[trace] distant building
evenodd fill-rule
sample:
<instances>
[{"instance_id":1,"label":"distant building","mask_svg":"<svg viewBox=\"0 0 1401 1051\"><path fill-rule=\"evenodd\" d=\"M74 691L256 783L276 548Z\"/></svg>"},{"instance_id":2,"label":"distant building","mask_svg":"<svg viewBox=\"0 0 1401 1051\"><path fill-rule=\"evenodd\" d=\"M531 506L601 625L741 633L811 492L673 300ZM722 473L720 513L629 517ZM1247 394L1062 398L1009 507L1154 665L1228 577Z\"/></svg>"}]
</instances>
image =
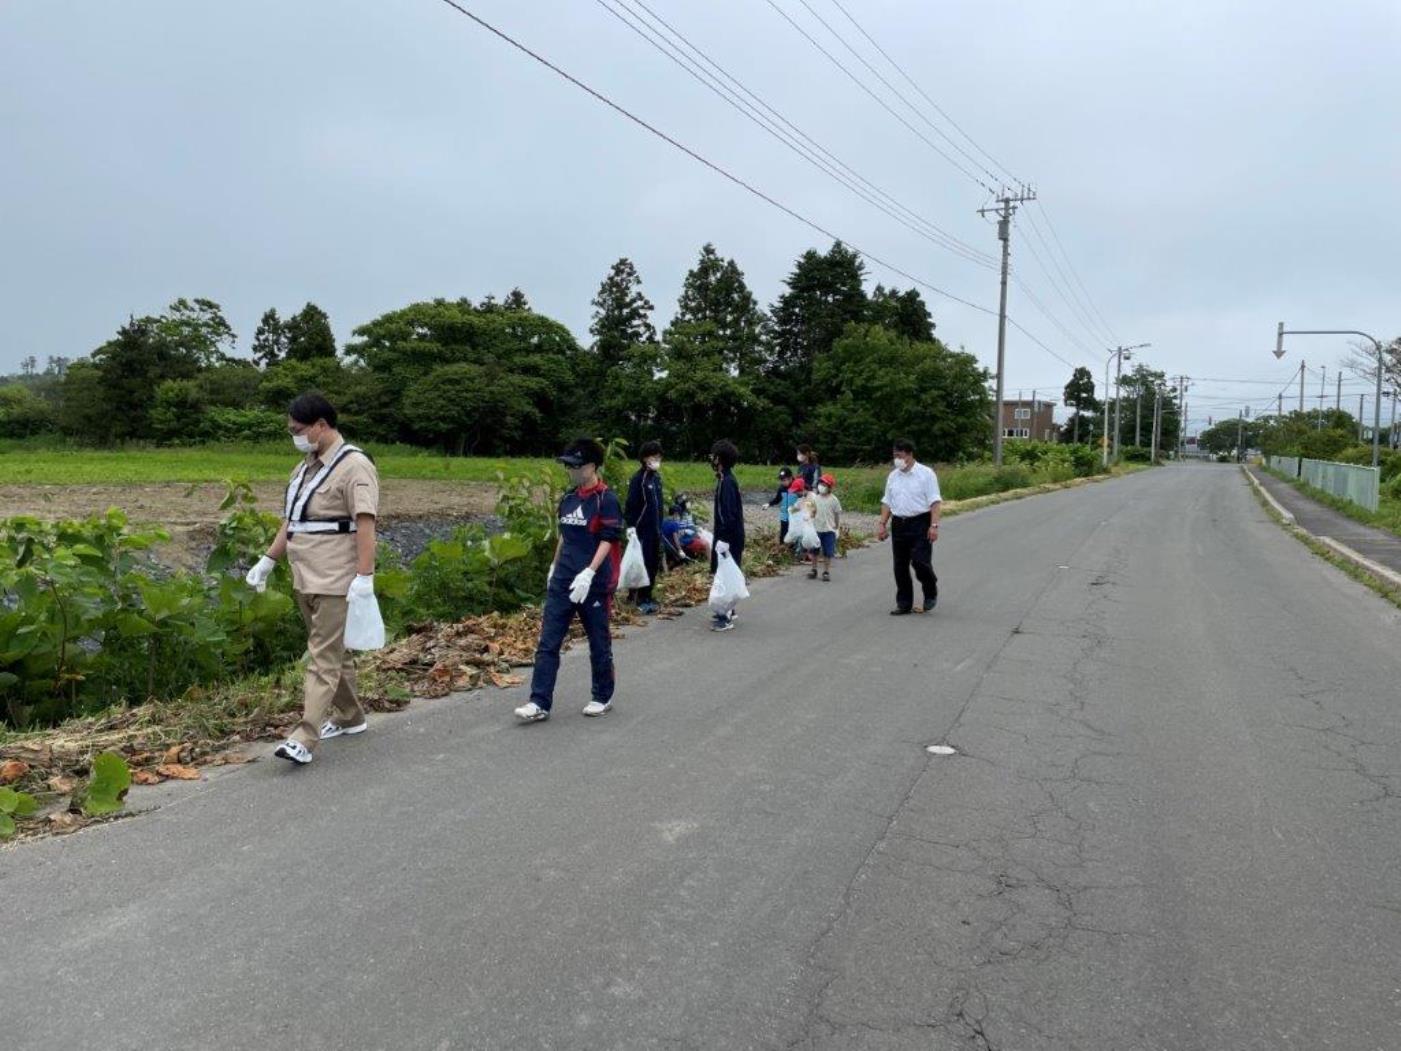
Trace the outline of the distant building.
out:
<instances>
[{"instance_id":1,"label":"distant building","mask_svg":"<svg viewBox=\"0 0 1401 1051\"><path fill-rule=\"evenodd\" d=\"M1056 402L1037 399L1020 399L1002 401L1000 424L1003 439L1028 439L1054 442L1058 440L1059 430L1054 421Z\"/></svg>"}]
</instances>

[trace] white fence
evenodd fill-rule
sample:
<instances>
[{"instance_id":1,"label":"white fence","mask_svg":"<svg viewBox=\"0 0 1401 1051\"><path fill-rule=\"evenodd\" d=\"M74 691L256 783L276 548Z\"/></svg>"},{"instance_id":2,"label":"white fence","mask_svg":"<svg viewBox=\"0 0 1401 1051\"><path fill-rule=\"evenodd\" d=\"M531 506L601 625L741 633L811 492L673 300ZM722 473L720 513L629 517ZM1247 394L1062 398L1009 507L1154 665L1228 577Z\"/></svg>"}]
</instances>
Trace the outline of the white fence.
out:
<instances>
[{"instance_id":1,"label":"white fence","mask_svg":"<svg viewBox=\"0 0 1401 1051\"><path fill-rule=\"evenodd\" d=\"M1299 479L1318 489L1375 512L1379 505L1380 471L1376 468L1296 457L1266 457L1267 466Z\"/></svg>"}]
</instances>

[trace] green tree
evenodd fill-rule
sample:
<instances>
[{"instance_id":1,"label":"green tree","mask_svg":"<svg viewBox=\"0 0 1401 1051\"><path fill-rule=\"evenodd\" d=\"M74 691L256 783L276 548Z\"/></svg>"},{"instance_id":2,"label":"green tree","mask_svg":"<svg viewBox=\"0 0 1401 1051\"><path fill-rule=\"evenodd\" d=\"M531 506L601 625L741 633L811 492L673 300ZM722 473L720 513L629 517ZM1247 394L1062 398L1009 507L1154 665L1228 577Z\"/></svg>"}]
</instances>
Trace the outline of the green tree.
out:
<instances>
[{"instance_id":1,"label":"green tree","mask_svg":"<svg viewBox=\"0 0 1401 1051\"><path fill-rule=\"evenodd\" d=\"M673 324L710 326L705 342L718 348L725 367L736 375L751 376L758 370L762 355L761 341L763 317L739 267L733 259L721 259L713 244L708 243L702 247L697 263L685 276Z\"/></svg>"},{"instance_id":2,"label":"green tree","mask_svg":"<svg viewBox=\"0 0 1401 1051\"><path fill-rule=\"evenodd\" d=\"M269 308L262 316L254 335L251 349L253 360L265 368L278 364L287 357L287 336L285 328L275 308Z\"/></svg>"},{"instance_id":3,"label":"green tree","mask_svg":"<svg viewBox=\"0 0 1401 1051\"><path fill-rule=\"evenodd\" d=\"M174 444L195 444L202 436L202 423L206 406L202 399L197 381L192 379L162 381L156 389L150 413L150 436L163 443Z\"/></svg>"},{"instance_id":4,"label":"green tree","mask_svg":"<svg viewBox=\"0 0 1401 1051\"><path fill-rule=\"evenodd\" d=\"M813 365L819 356L827 353L849 325L862 323L869 309L863 286L864 265L858 254L837 241L825 254L812 249L803 254L786 280L786 290L772 307L766 332L767 358L763 377L756 385L756 391L773 407L763 424L769 453L788 450L795 439L805 437L813 396Z\"/></svg>"},{"instance_id":5,"label":"green tree","mask_svg":"<svg viewBox=\"0 0 1401 1051\"><path fill-rule=\"evenodd\" d=\"M877 284L870 297L868 320L912 341L919 342L928 342L934 339L935 326L926 305L917 289L912 288L904 292Z\"/></svg>"},{"instance_id":6,"label":"green tree","mask_svg":"<svg viewBox=\"0 0 1401 1051\"><path fill-rule=\"evenodd\" d=\"M892 439L905 435L917 444L921 458L931 461L952 461L979 454L989 441L987 423L993 410L987 388L989 375L972 354L948 349L940 341L913 342L877 325L854 326L816 361L814 369L815 384L826 393L816 408L813 426L818 446L830 461L855 462L885 459Z\"/></svg>"},{"instance_id":7,"label":"green tree","mask_svg":"<svg viewBox=\"0 0 1401 1051\"><path fill-rule=\"evenodd\" d=\"M179 298L171 304L162 316L144 319L150 325L154 338L163 344L164 352L173 358L188 359L196 369L211 367L224 361L234 348L236 341L235 333L225 318L218 303L204 298L187 299Z\"/></svg>"},{"instance_id":8,"label":"green tree","mask_svg":"<svg viewBox=\"0 0 1401 1051\"><path fill-rule=\"evenodd\" d=\"M1093 414L1098 411L1099 404L1095 397L1095 384L1090 368L1083 366L1075 368L1063 391L1065 404L1075 410L1072 422L1073 428L1071 440L1078 443L1080 439L1080 416L1085 413Z\"/></svg>"},{"instance_id":9,"label":"green tree","mask_svg":"<svg viewBox=\"0 0 1401 1051\"><path fill-rule=\"evenodd\" d=\"M62 381L58 418L62 432L82 442L100 444L111 440L115 430L115 419L108 402L101 367L91 360L77 360L68 366Z\"/></svg>"},{"instance_id":10,"label":"green tree","mask_svg":"<svg viewBox=\"0 0 1401 1051\"><path fill-rule=\"evenodd\" d=\"M728 335L722 334L713 322L676 322L668 328L663 341L662 374L656 383L658 415L667 438L667 446L673 455L702 458L716 438L741 433L754 414L763 410L747 379L734 373L727 357L733 346Z\"/></svg>"},{"instance_id":11,"label":"green tree","mask_svg":"<svg viewBox=\"0 0 1401 1051\"><path fill-rule=\"evenodd\" d=\"M586 409L593 409L598 388L582 379L583 352L565 326L539 313L479 309L463 298L455 301L439 300L414 304L386 314L355 329L356 340L345 348L352 362L363 366L381 397L373 418L376 429L409 441L418 433L412 420L417 414L405 393L439 367L462 363L498 369L503 373L540 381L524 387L536 412L521 418L523 428L507 437L506 452L538 451L554 445L562 433L578 425Z\"/></svg>"},{"instance_id":12,"label":"green tree","mask_svg":"<svg viewBox=\"0 0 1401 1051\"><path fill-rule=\"evenodd\" d=\"M436 368L409 389L404 403L410 424L418 433L443 443L445 450L460 455L470 452L494 453L508 451L512 438L517 438L538 422L542 381L497 367L460 362Z\"/></svg>"},{"instance_id":13,"label":"green tree","mask_svg":"<svg viewBox=\"0 0 1401 1051\"><path fill-rule=\"evenodd\" d=\"M503 310L515 312L531 312L531 307L526 296L520 288L516 287L511 290L502 302Z\"/></svg>"},{"instance_id":14,"label":"green tree","mask_svg":"<svg viewBox=\"0 0 1401 1051\"><path fill-rule=\"evenodd\" d=\"M633 263L628 258L620 258L610 269L592 302L594 309L593 319L589 330L594 339L592 349L604 371L619 362L629 349L638 343L656 343L656 332L650 319L654 307L641 290L642 281Z\"/></svg>"},{"instance_id":15,"label":"green tree","mask_svg":"<svg viewBox=\"0 0 1401 1051\"><path fill-rule=\"evenodd\" d=\"M56 414L52 405L24 384L12 383L0 387L0 438L24 438L52 431L57 425Z\"/></svg>"},{"instance_id":16,"label":"green tree","mask_svg":"<svg viewBox=\"0 0 1401 1051\"><path fill-rule=\"evenodd\" d=\"M336 358L337 348L328 315L313 303L308 302L302 310L288 318L282 326L285 340L285 358L295 361L308 361L325 358Z\"/></svg>"}]
</instances>

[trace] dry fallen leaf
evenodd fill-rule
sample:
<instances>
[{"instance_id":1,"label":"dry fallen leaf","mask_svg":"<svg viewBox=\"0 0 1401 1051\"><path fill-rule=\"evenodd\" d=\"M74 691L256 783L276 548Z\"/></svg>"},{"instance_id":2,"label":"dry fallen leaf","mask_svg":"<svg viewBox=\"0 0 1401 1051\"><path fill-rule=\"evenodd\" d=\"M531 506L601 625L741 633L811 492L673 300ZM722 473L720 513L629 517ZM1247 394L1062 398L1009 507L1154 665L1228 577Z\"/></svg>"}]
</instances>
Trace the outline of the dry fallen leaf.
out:
<instances>
[{"instance_id":1,"label":"dry fallen leaf","mask_svg":"<svg viewBox=\"0 0 1401 1051\"><path fill-rule=\"evenodd\" d=\"M30 772L31 767L26 762L19 760L8 760L0 764L0 785L7 785L18 781Z\"/></svg>"},{"instance_id":2,"label":"dry fallen leaf","mask_svg":"<svg viewBox=\"0 0 1401 1051\"><path fill-rule=\"evenodd\" d=\"M52 813L47 820L55 832L71 831L83 826L86 822L82 815L70 812Z\"/></svg>"},{"instance_id":3,"label":"dry fallen leaf","mask_svg":"<svg viewBox=\"0 0 1401 1051\"><path fill-rule=\"evenodd\" d=\"M212 758L208 765L215 766L248 764L257 760L257 756L244 753L224 753Z\"/></svg>"},{"instance_id":4,"label":"dry fallen leaf","mask_svg":"<svg viewBox=\"0 0 1401 1051\"><path fill-rule=\"evenodd\" d=\"M62 775L56 775L48 779L47 785L53 792L61 794L70 794L77 788L79 783L78 779L70 776Z\"/></svg>"},{"instance_id":5,"label":"dry fallen leaf","mask_svg":"<svg viewBox=\"0 0 1401 1051\"><path fill-rule=\"evenodd\" d=\"M202 776L199 770L190 766L172 763L168 763L156 767L155 773L165 778L181 780L201 780Z\"/></svg>"},{"instance_id":6,"label":"dry fallen leaf","mask_svg":"<svg viewBox=\"0 0 1401 1051\"><path fill-rule=\"evenodd\" d=\"M163 761L167 764L180 764L182 753L185 747L183 743L179 743L169 747L164 754Z\"/></svg>"},{"instance_id":7,"label":"dry fallen leaf","mask_svg":"<svg viewBox=\"0 0 1401 1051\"><path fill-rule=\"evenodd\" d=\"M163 779L160 775L148 769L136 769L132 771L132 779L135 784L144 785L151 785L160 783Z\"/></svg>"}]
</instances>

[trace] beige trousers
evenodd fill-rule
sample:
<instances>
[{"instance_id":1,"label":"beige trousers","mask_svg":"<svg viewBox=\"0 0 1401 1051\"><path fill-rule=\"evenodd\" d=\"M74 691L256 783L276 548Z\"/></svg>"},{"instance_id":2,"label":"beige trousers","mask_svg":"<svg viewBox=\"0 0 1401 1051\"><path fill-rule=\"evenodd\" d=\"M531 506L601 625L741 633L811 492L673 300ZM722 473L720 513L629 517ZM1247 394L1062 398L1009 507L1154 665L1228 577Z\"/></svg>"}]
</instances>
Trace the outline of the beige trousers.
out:
<instances>
[{"instance_id":1,"label":"beige trousers","mask_svg":"<svg viewBox=\"0 0 1401 1051\"><path fill-rule=\"evenodd\" d=\"M366 719L356 693L356 677L353 653L345 649L344 640L348 603L346 596L298 594L296 600L308 632L308 655L304 686L303 718L291 736L313 751L318 745L321 726L330 714L338 724L348 726L358 725Z\"/></svg>"}]
</instances>

